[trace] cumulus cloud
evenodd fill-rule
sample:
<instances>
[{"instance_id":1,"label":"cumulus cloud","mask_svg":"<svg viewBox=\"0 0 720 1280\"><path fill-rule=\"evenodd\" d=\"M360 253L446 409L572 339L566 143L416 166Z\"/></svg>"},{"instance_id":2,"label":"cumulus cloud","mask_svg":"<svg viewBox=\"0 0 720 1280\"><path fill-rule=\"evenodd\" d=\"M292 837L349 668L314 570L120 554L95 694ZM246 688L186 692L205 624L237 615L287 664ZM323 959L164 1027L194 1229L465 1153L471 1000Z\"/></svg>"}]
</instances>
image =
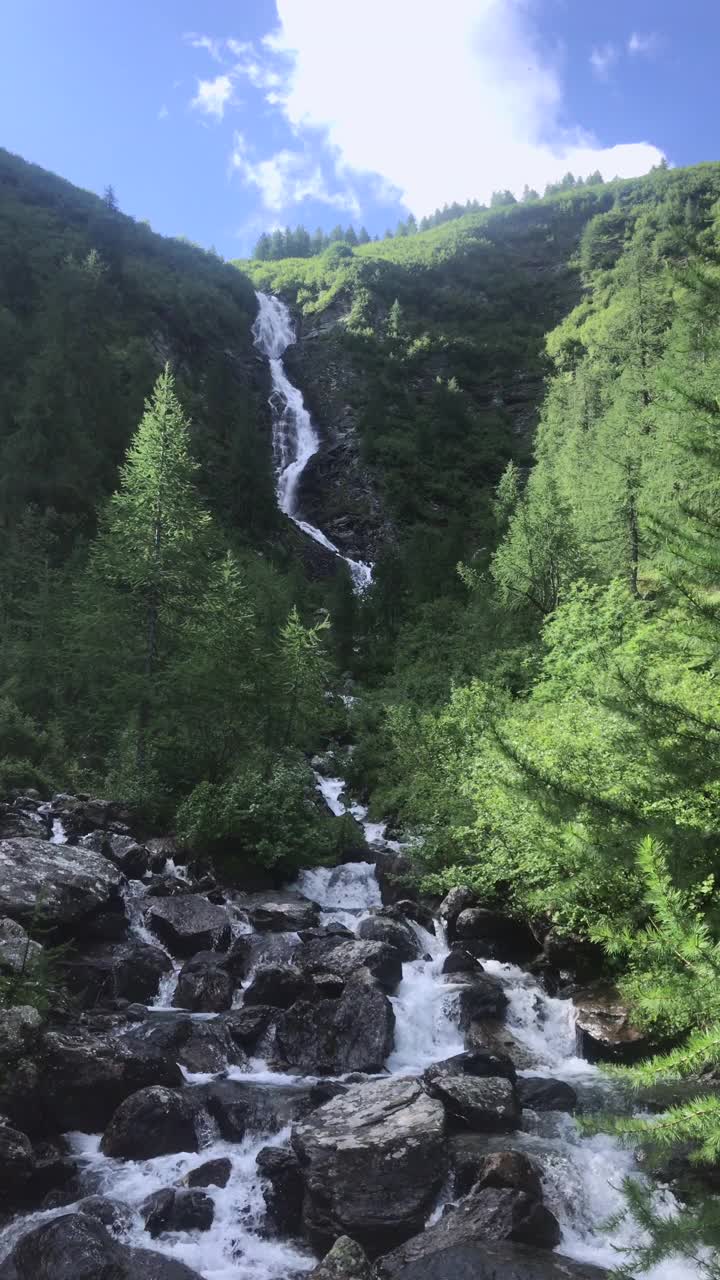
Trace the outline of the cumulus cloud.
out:
<instances>
[{"instance_id":1,"label":"cumulus cloud","mask_svg":"<svg viewBox=\"0 0 720 1280\"><path fill-rule=\"evenodd\" d=\"M197 92L191 103L192 107L208 115L213 115L218 119L222 119L227 105L232 100L233 92L233 82L231 76L227 74L221 74L211 80L198 80L198 87Z\"/></svg>"},{"instance_id":2,"label":"cumulus cloud","mask_svg":"<svg viewBox=\"0 0 720 1280\"><path fill-rule=\"evenodd\" d=\"M185 39L190 46L199 49L205 49L215 61L221 61L222 57L222 41L217 38L202 34L192 33L187 33Z\"/></svg>"},{"instance_id":3,"label":"cumulus cloud","mask_svg":"<svg viewBox=\"0 0 720 1280\"><path fill-rule=\"evenodd\" d=\"M604 80L607 79L612 68L618 58L618 50L611 43L607 43L602 46L593 48L590 58L590 63L594 73L597 77Z\"/></svg>"},{"instance_id":4,"label":"cumulus cloud","mask_svg":"<svg viewBox=\"0 0 720 1280\"><path fill-rule=\"evenodd\" d=\"M643 33L633 32L628 39L627 46L628 52L632 55L652 55L657 51L659 43L659 36L655 33Z\"/></svg>"},{"instance_id":5,"label":"cumulus cloud","mask_svg":"<svg viewBox=\"0 0 720 1280\"><path fill-rule=\"evenodd\" d=\"M449 200L488 199L493 189L508 188L518 193L525 183L540 189L569 170L585 174L598 168L607 176L635 176L660 161L663 152L645 141L625 141L606 148L581 128L561 125L562 87L557 68L537 50L528 20L533 8L529 0L444 0L440 14L435 0L364 0L361 22L348 26L346 5L319 0L276 0L279 26L264 38L262 53L244 51L242 57L278 76L278 82L261 81L274 108L281 111L299 138L312 136L305 130L321 131L342 179L352 171L376 175L401 193L404 203L420 216ZM273 156L266 177L266 189L272 193L282 185L275 175L293 170L288 160ZM252 81L255 70L242 72Z\"/></svg>"},{"instance_id":6,"label":"cumulus cloud","mask_svg":"<svg viewBox=\"0 0 720 1280\"><path fill-rule=\"evenodd\" d=\"M267 210L277 212L308 199L349 211L356 217L361 213L355 194L349 189L331 191L318 162L303 152L284 149L265 159L252 160L244 135L238 132L235 136L231 162L232 169L239 173L243 181L257 189Z\"/></svg>"}]
</instances>

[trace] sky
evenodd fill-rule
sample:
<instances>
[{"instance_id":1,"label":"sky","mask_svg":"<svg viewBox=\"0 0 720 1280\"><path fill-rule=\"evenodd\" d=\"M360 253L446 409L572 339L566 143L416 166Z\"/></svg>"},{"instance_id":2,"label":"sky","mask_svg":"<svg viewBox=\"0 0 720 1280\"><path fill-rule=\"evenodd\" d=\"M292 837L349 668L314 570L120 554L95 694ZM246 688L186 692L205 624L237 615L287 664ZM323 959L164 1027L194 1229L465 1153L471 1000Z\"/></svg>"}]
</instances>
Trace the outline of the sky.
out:
<instances>
[{"instance_id":1,"label":"sky","mask_svg":"<svg viewBox=\"0 0 720 1280\"><path fill-rule=\"evenodd\" d=\"M311 230L352 223L380 235L411 211L419 218L452 200L488 199L494 189L542 188L570 170L584 175L598 168L606 178L643 174L664 157L675 167L720 158L715 86L720 37L719 0L418 0L123 0L122 4L83 0L4 0L0 60L0 144L96 193L112 183L122 209L164 234L184 236L229 258L247 256L261 231L301 223Z\"/></svg>"}]
</instances>

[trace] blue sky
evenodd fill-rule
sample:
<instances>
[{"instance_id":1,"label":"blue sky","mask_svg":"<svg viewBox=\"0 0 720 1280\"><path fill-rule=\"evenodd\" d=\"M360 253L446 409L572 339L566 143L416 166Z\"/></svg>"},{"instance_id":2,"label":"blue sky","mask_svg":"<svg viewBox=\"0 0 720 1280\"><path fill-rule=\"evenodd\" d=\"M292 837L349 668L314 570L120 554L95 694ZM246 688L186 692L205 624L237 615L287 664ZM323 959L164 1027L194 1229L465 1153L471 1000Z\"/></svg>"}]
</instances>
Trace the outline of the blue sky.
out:
<instances>
[{"instance_id":1,"label":"blue sky","mask_svg":"<svg viewBox=\"0 0 720 1280\"><path fill-rule=\"evenodd\" d=\"M0 98L1 144L93 191L113 183L123 209L166 234L182 234L231 258L247 253L261 230L301 221L310 228L353 222L379 234L412 209L419 217L449 200L486 199L495 187L541 187L569 169L586 173L598 167L606 177L644 172L664 154L675 166L718 158L716 81L720 36L720 4L715 0L498 0L214 0L126 0L121 5L88 0L4 0Z\"/></svg>"}]
</instances>

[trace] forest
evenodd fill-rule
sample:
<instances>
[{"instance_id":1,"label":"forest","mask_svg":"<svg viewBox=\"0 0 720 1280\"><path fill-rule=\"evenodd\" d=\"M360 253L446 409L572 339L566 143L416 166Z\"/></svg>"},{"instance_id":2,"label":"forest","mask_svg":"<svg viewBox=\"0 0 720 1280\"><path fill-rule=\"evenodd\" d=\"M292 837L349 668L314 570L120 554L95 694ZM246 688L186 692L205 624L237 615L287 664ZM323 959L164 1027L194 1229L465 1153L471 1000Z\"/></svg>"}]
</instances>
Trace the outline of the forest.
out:
<instances>
[{"instance_id":1,"label":"forest","mask_svg":"<svg viewBox=\"0 0 720 1280\"><path fill-rule=\"evenodd\" d=\"M297 868L334 863L358 840L354 821L325 814L315 802L312 755L351 738L348 783L371 810L414 841L417 881L432 900L467 885L483 905L599 953L658 1055L628 1070L638 1086L661 1080L715 1082L720 1063L720 912L716 880L720 838L720 164L707 164L626 181L568 177L546 192L445 210L377 241L352 229L314 238L301 227L261 238L254 259L231 264L182 240L164 239L120 211L111 189L101 199L0 151L0 789L102 793L120 799L232 870L233 857L285 879ZM354 596L342 562L317 574L275 502L267 368L252 345L256 288L278 295L291 306L299 334L292 368L328 440L340 386L353 465L314 501L327 518L338 498L375 570L372 588ZM658 1116L603 1121L658 1162L681 1143L701 1171L720 1160L720 1100L710 1087ZM720 1212L695 1186L682 1219L668 1224L630 1187L630 1208L652 1238L627 1263L647 1266L679 1250L698 1259L699 1274L718 1276Z\"/></svg>"}]
</instances>

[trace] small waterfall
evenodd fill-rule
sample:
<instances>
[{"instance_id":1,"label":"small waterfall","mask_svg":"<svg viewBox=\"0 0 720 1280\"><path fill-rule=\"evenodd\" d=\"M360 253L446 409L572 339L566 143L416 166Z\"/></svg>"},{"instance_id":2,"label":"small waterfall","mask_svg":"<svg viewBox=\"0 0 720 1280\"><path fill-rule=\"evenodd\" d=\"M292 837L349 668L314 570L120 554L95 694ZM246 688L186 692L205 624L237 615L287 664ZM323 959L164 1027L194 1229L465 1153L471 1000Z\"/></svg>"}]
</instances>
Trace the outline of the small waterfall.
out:
<instances>
[{"instance_id":1,"label":"small waterfall","mask_svg":"<svg viewBox=\"0 0 720 1280\"><path fill-rule=\"evenodd\" d=\"M319 450L320 440L300 390L291 383L283 366L282 357L286 349L297 341L289 309L279 298L258 292L257 297L259 309L253 328L254 345L268 358L272 384L271 405L273 428L273 449L276 471L276 493L279 507L304 533L348 565L355 590L361 594L372 582L372 568L369 564L344 556L339 549L322 531L303 519L298 505L298 491L300 479L309 461Z\"/></svg>"}]
</instances>

